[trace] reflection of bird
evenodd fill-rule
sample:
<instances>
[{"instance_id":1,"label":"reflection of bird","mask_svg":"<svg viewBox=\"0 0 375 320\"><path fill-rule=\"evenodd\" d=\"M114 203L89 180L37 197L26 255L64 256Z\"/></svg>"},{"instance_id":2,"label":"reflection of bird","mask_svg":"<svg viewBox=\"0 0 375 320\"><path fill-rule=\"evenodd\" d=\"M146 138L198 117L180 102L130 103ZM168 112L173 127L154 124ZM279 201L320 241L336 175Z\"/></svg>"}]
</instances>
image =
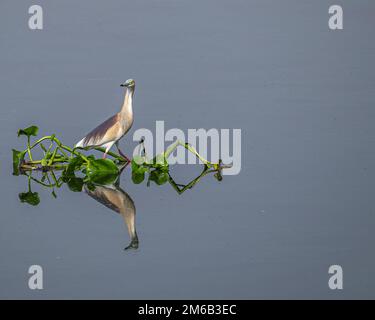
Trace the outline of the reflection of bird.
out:
<instances>
[{"instance_id":1,"label":"reflection of bird","mask_svg":"<svg viewBox=\"0 0 375 320\"><path fill-rule=\"evenodd\" d=\"M85 185L85 192L91 197L104 205L110 209L115 211L121 214L124 220L128 230L131 240L130 244L124 249L126 250L132 248L137 249L139 244L138 237L136 232L135 223L135 215L136 211L134 203L130 196L124 191L120 187L113 185L108 185L104 186L100 185L96 185L94 190L89 190Z\"/></svg>"},{"instance_id":2,"label":"reflection of bird","mask_svg":"<svg viewBox=\"0 0 375 320\"><path fill-rule=\"evenodd\" d=\"M125 158L129 163L129 159L119 150L118 142L130 129L133 123L133 118L132 103L135 87L135 82L133 79L129 79L124 83L120 85L126 88L124 102L120 112L111 117L98 126L89 133L75 145L76 148L97 147L101 146L105 148L105 152L102 157L105 158L107 153L114 144L115 144L121 156Z\"/></svg>"}]
</instances>

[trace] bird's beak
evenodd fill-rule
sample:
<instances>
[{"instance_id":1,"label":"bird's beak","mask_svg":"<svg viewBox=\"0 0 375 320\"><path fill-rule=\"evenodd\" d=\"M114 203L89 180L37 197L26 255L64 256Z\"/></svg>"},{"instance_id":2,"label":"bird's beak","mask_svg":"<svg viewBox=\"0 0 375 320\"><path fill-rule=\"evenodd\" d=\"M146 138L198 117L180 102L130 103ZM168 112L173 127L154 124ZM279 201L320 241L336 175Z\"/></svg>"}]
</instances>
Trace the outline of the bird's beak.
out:
<instances>
[{"instance_id":1,"label":"bird's beak","mask_svg":"<svg viewBox=\"0 0 375 320\"><path fill-rule=\"evenodd\" d=\"M125 83L120 84L121 87L126 87L128 85Z\"/></svg>"}]
</instances>

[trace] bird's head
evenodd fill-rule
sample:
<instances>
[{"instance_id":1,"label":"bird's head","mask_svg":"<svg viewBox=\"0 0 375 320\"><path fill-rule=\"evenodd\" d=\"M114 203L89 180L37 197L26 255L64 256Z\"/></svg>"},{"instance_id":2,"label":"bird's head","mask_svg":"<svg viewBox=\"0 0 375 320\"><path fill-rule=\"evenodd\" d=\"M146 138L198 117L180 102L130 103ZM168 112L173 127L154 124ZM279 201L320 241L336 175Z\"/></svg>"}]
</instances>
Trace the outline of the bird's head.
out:
<instances>
[{"instance_id":1,"label":"bird's head","mask_svg":"<svg viewBox=\"0 0 375 320\"><path fill-rule=\"evenodd\" d=\"M120 86L123 87L130 88L134 88L135 86L135 81L132 79L128 79L128 80L121 84Z\"/></svg>"}]
</instances>

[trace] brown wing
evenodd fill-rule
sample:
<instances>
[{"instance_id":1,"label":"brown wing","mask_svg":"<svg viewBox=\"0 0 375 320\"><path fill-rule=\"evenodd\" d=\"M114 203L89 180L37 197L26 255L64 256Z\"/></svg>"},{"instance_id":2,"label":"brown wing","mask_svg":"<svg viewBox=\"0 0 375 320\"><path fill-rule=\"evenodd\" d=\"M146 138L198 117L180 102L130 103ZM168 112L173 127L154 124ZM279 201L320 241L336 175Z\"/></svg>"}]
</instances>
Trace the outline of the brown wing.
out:
<instances>
[{"instance_id":1,"label":"brown wing","mask_svg":"<svg viewBox=\"0 0 375 320\"><path fill-rule=\"evenodd\" d=\"M101 145L112 140L109 133L113 130L110 130L115 127L118 122L118 118L119 116L120 115L116 114L105 121L94 129L89 133L87 134L83 140L83 147Z\"/></svg>"}]
</instances>

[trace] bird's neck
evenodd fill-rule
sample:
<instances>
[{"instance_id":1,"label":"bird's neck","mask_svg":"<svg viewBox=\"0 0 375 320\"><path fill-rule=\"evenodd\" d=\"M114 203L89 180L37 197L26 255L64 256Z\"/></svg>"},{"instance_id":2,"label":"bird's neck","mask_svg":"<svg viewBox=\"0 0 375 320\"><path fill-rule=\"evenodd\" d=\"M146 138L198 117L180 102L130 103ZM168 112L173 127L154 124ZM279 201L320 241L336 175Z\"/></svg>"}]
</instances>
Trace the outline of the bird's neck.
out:
<instances>
[{"instance_id":1,"label":"bird's neck","mask_svg":"<svg viewBox=\"0 0 375 320\"><path fill-rule=\"evenodd\" d=\"M123 105L121 109L121 113L124 114L132 114L132 103L134 92L134 88L127 88L125 94Z\"/></svg>"}]
</instances>

